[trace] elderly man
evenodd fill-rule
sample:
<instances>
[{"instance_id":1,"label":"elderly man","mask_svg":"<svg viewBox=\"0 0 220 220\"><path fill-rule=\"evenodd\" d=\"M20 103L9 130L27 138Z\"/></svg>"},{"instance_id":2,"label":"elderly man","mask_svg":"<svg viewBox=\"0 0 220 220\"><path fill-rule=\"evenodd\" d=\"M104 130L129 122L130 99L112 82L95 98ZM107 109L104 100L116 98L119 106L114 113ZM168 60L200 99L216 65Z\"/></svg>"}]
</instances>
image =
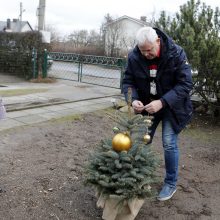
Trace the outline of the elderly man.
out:
<instances>
[{"instance_id":1,"label":"elderly man","mask_svg":"<svg viewBox=\"0 0 220 220\"><path fill-rule=\"evenodd\" d=\"M166 173L162 189L157 198L158 200L163 201L170 199L176 191L177 187L179 152L177 142L178 135L190 120L192 115L192 106L189 94L192 88L191 69L184 51L181 47L174 43L171 38L159 29L150 27L142 27L137 33L136 37L137 45L129 55L124 77L123 82L123 91L127 100L128 87L132 87L132 106L137 113L154 115L153 125L151 127L150 135L152 140L156 129L160 121L162 122L162 136Z\"/></svg>"}]
</instances>

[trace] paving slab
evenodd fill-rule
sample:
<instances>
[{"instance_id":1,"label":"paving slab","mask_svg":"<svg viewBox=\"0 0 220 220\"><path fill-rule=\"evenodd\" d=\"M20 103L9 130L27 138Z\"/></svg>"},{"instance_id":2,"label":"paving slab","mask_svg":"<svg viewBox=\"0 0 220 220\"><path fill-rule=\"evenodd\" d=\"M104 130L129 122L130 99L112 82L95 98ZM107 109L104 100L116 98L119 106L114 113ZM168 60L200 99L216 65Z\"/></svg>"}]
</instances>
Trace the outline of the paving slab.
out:
<instances>
[{"instance_id":1,"label":"paving slab","mask_svg":"<svg viewBox=\"0 0 220 220\"><path fill-rule=\"evenodd\" d=\"M41 117L45 118L47 120L56 119L64 116L62 115L64 114L62 114L58 112L46 112L48 113L44 113Z\"/></svg>"},{"instance_id":2,"label":"paving slab","mask_svg":"<svg viewBox=\"0 0 220 220\"><path fill-rule=\"evenodd\" d=\"M45 107L43 107L44 110L53 111L59 111L68 109L68 108L64 106L62 104L60 105L53 105Z\"/></svg>"},{"instance_id":3,"label":"paving slab","mask_svg":"<svg viewBox=\"0 0 220 220\"><path fill-rule=\"evenodd\" d=\"M76 108L72 108L74 109L68 109L60 111L57 111L57 113L58 113L62 116L60 117L64 116L76 114L80 114L79 110Z\"/></svg>"},{"instance_id":4,"label":"paving slab","mask_svg":"<svg viewBox=\"0 0 220 220\"><path fill-rule=\"evenodd\" d=\"M19 117L25 116L30 114L30 111L28 110L24 110L20 111L8 112L6 116L8 117L6 118L11 118L11 119ZM1 125L1 120L0 123Z\"/></svg>"},{"instance_id":5,"label":"paving slab","mask_svg":"<svg viewBox=\"0 0 220 220\"><path fill-rule=\"evenodd\" d=\"M17 117L16 120L16 121L21 122L27 125L38 123L43 122L47 120L46 118L41 116L42 115L36 114L34 115L29 115L21 117Z\"/></svg>"},{"instance_id":6,"label":"paving slab","mask_svg":"<svg viewBox=\"0 0 220 220\"><path fill-rule=\"evenodd\" d=\"M18 120L12 120L14 119L6 118L8 119L1 120L0 123L0 131L2 131L8 129L17 127L25 125L25 123L17 121Z\"/></svg>"}]
</instances>

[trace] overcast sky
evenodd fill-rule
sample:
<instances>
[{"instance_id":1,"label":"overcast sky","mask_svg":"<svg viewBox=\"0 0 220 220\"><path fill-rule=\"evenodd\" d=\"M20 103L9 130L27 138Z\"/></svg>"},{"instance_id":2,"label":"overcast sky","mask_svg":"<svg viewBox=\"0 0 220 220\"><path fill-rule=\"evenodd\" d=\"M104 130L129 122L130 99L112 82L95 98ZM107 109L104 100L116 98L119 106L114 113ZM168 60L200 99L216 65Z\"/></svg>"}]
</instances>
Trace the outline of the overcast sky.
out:
<instances>
[{"instance_id":1,"label":"overcast sky","mask_svg":"<svg viewBox=\"0 0 220 220\"><path fill-rule=\"evenodd\" d=\"M45 21L46 25L52 25L63 35L69 34L74 30L85 29L89 30L94 29L98 31L104 18L107 13L115 17L119 17L125 15L135 18L139 18L142 16L152 17L153 13L159 14L160 10L164 10L171 14L173 14L178 11L180 6L187 2L187 0L46 0L46 14ZM18 18L20 13L20 2L22 2L23 8L25 10L22 15L24 21L29 21L32 27L36 29L37 23L37 17L36 12L39 4L39 0L1 0L0 15L0 21L4 21L8 18L12 19L14 18ZM220 0L204 0L205 3L213 8L220 7Z\"/></svg>"}]
</instances>

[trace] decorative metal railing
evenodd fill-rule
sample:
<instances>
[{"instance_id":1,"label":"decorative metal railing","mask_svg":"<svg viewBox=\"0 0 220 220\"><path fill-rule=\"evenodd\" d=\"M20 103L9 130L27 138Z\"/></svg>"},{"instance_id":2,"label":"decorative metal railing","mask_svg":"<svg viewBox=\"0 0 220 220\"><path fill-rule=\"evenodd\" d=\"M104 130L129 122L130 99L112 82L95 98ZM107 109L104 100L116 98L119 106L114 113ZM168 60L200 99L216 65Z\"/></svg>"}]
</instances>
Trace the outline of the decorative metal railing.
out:
<instances>
[{"instance_id":1,"label":"decorative metal railing","mask_svg":"<svg viewBox=\"0 0 220 220\"><path fill-rule=\"evenodd\" d=\"M57 61L66 61L79 62L80 60L80 55L78 54L70 53L54 52L48 52L48 54L50 57L50 59Z\"/></svg>"},{"instance_id":2,"label":"decorative metal railing","mask_svg":"<svg viewBox=\"0 0 220 220\"><path fill-rule=\"evenodd\" d=\"M113 66L121 66L123 61L123 59L121 58L110 57L102 56L84 55L77 54L73 53L52 52L48 52L48 54L52 60L59 61L65 61L80 62L90 64L104 65Z\"/></svg>"},{"instance_id":3,"label":"decorative metal railing","mask_svg":"<svg viewBox=\"0 0 220 220\"><path fill-rule=\"evenodd\" d=\"M125 64L125 59L112 57L99 56L87 55L82 55L73 53L51 52L47 52L45 49L43 57L43 75L44 77L48 75L57 78L82 82L117 88L121 88L121 82L124 70Z\"/></svg>"}]
</instances>

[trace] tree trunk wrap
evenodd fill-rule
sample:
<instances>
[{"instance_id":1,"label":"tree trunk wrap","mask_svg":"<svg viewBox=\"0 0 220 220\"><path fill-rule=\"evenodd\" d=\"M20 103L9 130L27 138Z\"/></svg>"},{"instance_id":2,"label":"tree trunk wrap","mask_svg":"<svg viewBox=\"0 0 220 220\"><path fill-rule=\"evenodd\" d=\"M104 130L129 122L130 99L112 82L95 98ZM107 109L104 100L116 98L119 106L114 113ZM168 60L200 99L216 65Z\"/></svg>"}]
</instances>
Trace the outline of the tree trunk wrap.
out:
<instances>
[{"instance_id":1,"label":"tree trunk wrap","mask_svg":"<svg viewBox=\"0 0 220 220\"><path fill-rule=\"evenodd\" d=\"M102 194L98 197L97 206L98 207L103 208L103 212L102 219L107 220L134 220L138 213L144 202L144 199L140 199L136 198L134 199L124 200L121 198L120 197L118 198L114 196L114 198L103 196Z\"/></svg>"}]
</instances>

